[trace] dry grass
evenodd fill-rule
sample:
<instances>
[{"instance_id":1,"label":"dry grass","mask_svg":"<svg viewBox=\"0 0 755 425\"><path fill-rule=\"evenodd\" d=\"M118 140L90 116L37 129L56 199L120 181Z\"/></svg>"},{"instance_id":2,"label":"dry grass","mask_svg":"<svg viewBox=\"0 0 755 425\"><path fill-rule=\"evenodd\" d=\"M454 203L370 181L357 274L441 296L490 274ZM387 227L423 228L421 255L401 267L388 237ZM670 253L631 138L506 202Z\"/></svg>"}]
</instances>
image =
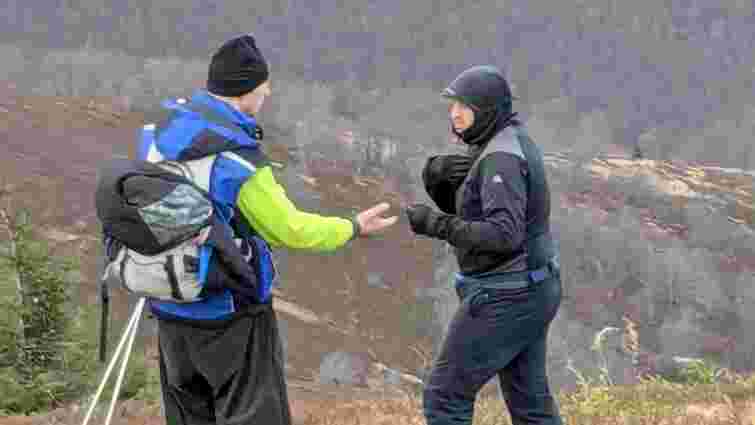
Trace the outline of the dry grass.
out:
<instances>
[{"instance_id":1,"label":"dry grass","mask_svg":"<svg viewBox=\"0 0 755 425\"><path fill-rule=\"evenodd\" d=\"M716 396L703 390L688 403L678 403L683 395L698 392L692 387L669 400L663 391L655 392L649 387L639 387L634 389L637 393L636 398L621 399L628 391L620 391L615 394L619 397L610 397L610 391L594 388L591 398L579 401L561 396L561 412L564 425L755 425L755 398L753 394L744 398L728 397L723 390ZM422 425L426 423L421 413L421 400L413 397L407 397L402 399L384 400L364 400L347 402L325 401L308 403L303 414L294 414L294 425ZM479 398L476 404L474 425L512 425L503 402L491 397ZM19 416L0 418L0 425L23 425L44 424L80 423L80 413L60 410L47 415L39 417L23 417ZM113 425L139 425L164 423L157 410L131 409L120 408L113 421ZM710 401L698 401L705 397L711 397ZM752 393L752 386L747 390Z\"/></svg>"},{"instance_id":2,"label":"dry grass","mask_svg":"<svg viewBox=\"0 0 755 425\"><path fill-rule=\"evenodd\" d=\"M595 387L586 385L571 394L561 394L559 398L561 413L565 424L574 425L598 424L603 425L698 425L755 425L755 378L746 378L727 385L682 385L659 380L645 380L639 385L623 387ZM347 403L326 403L310 406L301 424L306 425L380 425L395 424L418 425L426 423L422 415L421 399L407 395L404 399L355 401ZM476 403L474 425L496 425L511 424L506 408L503 402L494 397L479 397Z\"/></svg>"}]
</instances>

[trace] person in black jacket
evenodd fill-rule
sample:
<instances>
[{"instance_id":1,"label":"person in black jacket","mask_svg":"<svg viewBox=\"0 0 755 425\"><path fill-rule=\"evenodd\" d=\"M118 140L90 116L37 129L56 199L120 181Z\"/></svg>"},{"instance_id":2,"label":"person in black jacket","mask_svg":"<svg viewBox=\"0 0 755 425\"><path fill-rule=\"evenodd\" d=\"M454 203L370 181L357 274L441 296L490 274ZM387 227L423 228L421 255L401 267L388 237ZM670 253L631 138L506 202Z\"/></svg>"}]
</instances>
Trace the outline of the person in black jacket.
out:
<instances>
[{"instance_id":1,"label":"person in black jacket","mask_svg":"<svg viewBox=\"0 0 755 425\"><path fill-rule=\"evenodd\" d=\"M507 82L500 70L492 66L475 66L461 73L442 93L450 102L451 129L468 147L468 155L430 156L422 173L425 188L440 211L423 204L410 205L406 212L413 232L449 243L455 249L460 271L456 277L455 288L461 303L449 326L448 331L424 390L423 409L428 425L472 424L476 394L495 375L499 376L502 391L514 424L562 424L559 409L549 386L546 370L547 339L549 327L561 304L562 290L558 258L550 230L550 194L541 151L528 135L524 126L512 111L512 96Z\"/></svg>"}]
</instances>

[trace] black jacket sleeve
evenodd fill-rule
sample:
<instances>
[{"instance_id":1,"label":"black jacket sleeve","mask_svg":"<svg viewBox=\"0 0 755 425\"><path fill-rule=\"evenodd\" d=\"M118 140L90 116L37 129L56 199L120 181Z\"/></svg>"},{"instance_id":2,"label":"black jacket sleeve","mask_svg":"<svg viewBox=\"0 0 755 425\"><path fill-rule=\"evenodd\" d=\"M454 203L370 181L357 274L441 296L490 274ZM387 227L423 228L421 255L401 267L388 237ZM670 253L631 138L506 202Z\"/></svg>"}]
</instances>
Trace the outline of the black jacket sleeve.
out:
<instances>
[{"instance_id":1,"label":"black jacket sleeve","mask_svg":"<svg viewBox=\"0 0 755 425\"><path fill-rule=\"evenodd\" d=\"M482 216L479 220L467 221L458 216L446 216L444 239L455 248L472 249L483 252L493 252L505 254L518 250L525 239L526 231L526 210L527 200L526 163L518 157L508 153L495 152L486 156L480 163L476 178L482 204Z\"/></svg>"}]
</instances>

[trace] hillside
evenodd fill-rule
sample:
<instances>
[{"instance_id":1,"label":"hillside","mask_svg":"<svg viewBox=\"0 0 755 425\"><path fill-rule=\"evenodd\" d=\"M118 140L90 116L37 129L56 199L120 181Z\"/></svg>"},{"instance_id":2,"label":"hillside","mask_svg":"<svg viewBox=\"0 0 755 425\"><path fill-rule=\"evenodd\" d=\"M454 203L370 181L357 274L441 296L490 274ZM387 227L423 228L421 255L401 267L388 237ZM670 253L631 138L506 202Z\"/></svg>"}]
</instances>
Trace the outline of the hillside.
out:
<instances>
[{"instance_id":1,"label":"hillside","mask_svg":"<svg viewBox=\"0 0 755 425\"><path fill-rule=\"evenodd\" d=\"M554 191L554 222L560 237L565 276L566 298L554 339L554 378L560 387L574 389L575 379L560 361L568 357L588 369L595 364L584 352L596 330L621 324L624 316L640 324L640 348L637 358L650 360L614 372L634 376L658 366L661 356L714 355L724 365L744 372L751 363L752 331L745 328L751 319L746 307L755 295L747 290L755 264L753 236L753 173L702 162L632 160L626 155L593 158L566 151L546 155ZM338 399L373 397L390 378L376 363L406 374L402 380L409 382L421 375L446 319L447 300L440 295L448 277L437 272L454 268L441 248L425 239L414 238L403 221L382 238L358 242L353 250L327 255L281 253L282 284L278 309L286 337L293 403L297 409L319 409L313 389L321 389ZM62 253L79 252L82 260L80 302L97 303L97 271L99 250L92 195L98 160L128 153L135 132L146 118L108 98L78 98L23 95L8 84L0 86L0 138L7 154L0 157L0 181L13 200L12 208L31 208L40 233ZM345 159L334 159L328 148L309 145L297 152L275 133L265 148L280 165L276 173L303 207L343 214L389 199L396 208L422 196L415 178L399 167L387 168L380 155L391 157L378 142L378 155L343 149ZM630 252L641 263L661 251L681 262L676 281L685 282L683 265L702 259L715 269L694 282L731 284L712 295L703 287L687 289L679 283L670 294L646 276L662 270L649 268L621 273L618 257ZM353 353L352 362L363 368L354 372L359 390L318 383L322 362L333 352ZM112 327L123 322L131 302L115 287ZM658 330L663 324L690 332L671 348ZM604 236L620 237L629 227L635 237L623 252ZM148 320L143 329L145 351L153 353L154 333ZM338 147L359 144L347 135L334 143ZM658 303L667 299L683 306L671 311Z\"/></svg>"},{"instance_id":2,"label":"hillside","mask_svg":"<svg viewBox=\"0 0 755 425\"><path fill-rule=\"evenodd\" d=\"M415 352L403 349L414 344L424 353L428 345L418 330L406 325L408 320L428 314L412 302L414 291L431 273L428 242L413 239L405 226L398 226L381 239L360 241L353 251L328 255L282 253L280 301L276 304L288 343L289 373L293 381L316 382L323 356L331 352L342 351L369 355L370 359L415 373L418 360ZM41 236L50 241L59 253L79 252L82 260L80 299L85 305L98 303L97 279L100 250L93 206L93 193L98 161L116 155L127 155L135 133L144 119L143 115L123 112L107 98L70 99L20 95L10 86L4 86L0 114L0 136L9 154L0 158L0 180L14 210L27 208L31 210ZM348 214L386 199L398 203L401 196L383 191L385 180L367 177L356 179L340 175L325 163L309 160L306 173L292 173L300 185L291 195L306 205L308 196L315 197L332 213ZM134 300L128 299L120 288L113 287L112 317L113 335L124 321ZM147 351L152 354L154 331L150 319L141 326ZM287 149L273 143L268 153L283 164L287 161ZM284 169L278 178L287 179Z\"/></svg>"}]
</instances>

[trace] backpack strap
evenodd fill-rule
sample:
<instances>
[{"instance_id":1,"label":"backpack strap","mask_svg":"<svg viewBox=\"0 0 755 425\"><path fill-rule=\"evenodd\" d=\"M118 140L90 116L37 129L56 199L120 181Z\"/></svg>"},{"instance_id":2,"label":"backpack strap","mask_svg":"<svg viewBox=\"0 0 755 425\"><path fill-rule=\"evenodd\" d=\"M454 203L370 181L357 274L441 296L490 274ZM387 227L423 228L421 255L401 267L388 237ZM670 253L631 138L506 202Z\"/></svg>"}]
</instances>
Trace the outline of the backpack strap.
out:
<instances>
[{"instance_id":1,"label":"backpack strap","mask_svg":"<svg viewBox=\"0 0 755 425\"><path fill-rule=\"evenodd\" d=\"M201 188L209 193L213 166L218 155L237 162L252 172L256 172L256 167L240 155L230 151L225 151L202 158L189 161L178 161L166 160L157 149L156 138L157 125L149 124L143 127L139 157L179 172L194 182ZM205 105L200 103L192 105L192 109L187 108L184 103L165 101L162 105L169 109L192 115L200 116L208 121L211 126L221 127L229 131L238 125ZM236 235L248 238L259 235L251 226L236 205L228 205L229 211L228 223ZM255 122L256 127L262 130Z\"/></svg>"}]
</instances>

